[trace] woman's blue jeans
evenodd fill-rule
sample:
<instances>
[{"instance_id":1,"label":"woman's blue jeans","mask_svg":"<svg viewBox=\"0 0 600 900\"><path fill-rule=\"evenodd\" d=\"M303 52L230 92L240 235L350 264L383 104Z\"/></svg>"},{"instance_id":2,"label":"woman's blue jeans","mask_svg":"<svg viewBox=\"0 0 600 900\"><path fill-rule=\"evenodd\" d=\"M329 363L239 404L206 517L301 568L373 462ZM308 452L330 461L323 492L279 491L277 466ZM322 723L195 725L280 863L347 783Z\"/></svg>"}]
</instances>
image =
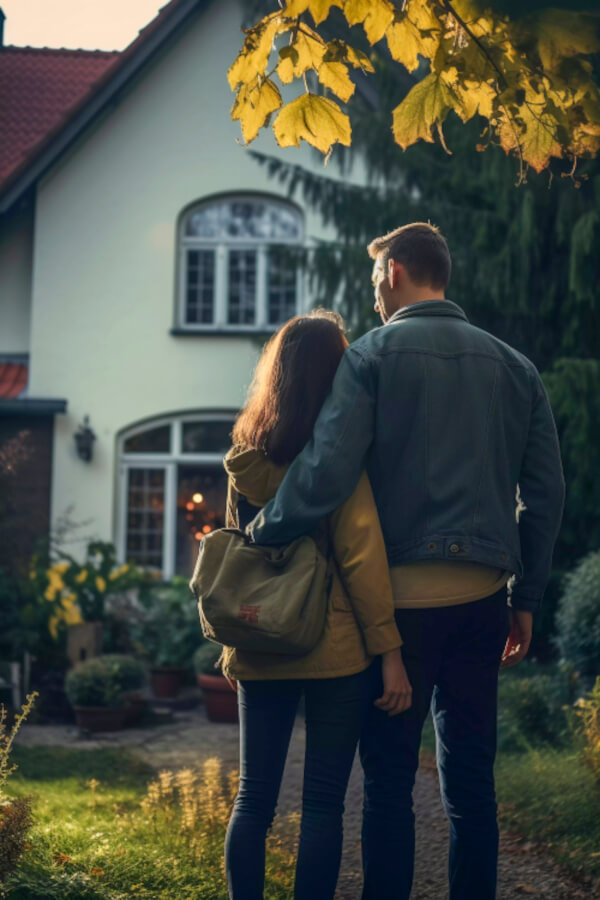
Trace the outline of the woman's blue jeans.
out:
<instances>
[{"instance_id":1,"label":"woman's blue jeans","mask_svg":"<svg viewBox=\"0 0 600 900\"><path fill-rule=\"evenodd\" d=\"M240 783L225 841L225 860L230 900L262 900L265 874L265 838L273 820L293 726L300 697L305 697L306 741L301 826L294 894L295 900L333 900L338 876L342 849L344 798L368 701L368 677L366 671L348 676L325 679L241 681L238 687L238 701L240 717Z\"/></svg>"}]
</instances>

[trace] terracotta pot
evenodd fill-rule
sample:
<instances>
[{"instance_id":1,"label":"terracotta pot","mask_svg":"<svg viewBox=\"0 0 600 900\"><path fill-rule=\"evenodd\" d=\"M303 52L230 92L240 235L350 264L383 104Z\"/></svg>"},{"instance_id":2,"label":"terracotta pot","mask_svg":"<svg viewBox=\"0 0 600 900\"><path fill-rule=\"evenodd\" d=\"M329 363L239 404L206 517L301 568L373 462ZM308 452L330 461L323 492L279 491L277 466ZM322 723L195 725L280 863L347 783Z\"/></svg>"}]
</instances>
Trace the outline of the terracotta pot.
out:
<instances>
[{"instance_id":1,"label":"terracotta pot","mask_svg":"<svg viewBox=\"0 0 600 900\"><path fill-rule=\"evenodd\" d=\"M126 698L128 704L127 709L128 713L126 723L128 725L134 725L139 722L147 705L146 699L140 692L132 691Z\"/></svg>"},{"instance_id":2,"label":"terracotta pot","mask_svg":"<svg viewBox=\"0 0 600 900\"><path fill-rule=\"evenodd\" d=\"M238 722L238 714L237 695L225 677L217 675L197 674L197 682L202 689L207 715L210 721L217 722L228 722L233 723Z\"/></svg>"},{"instance_id":3,"label":"terracotta pot","mask_svg":"<svg viewBox=\"0 0 600 900\"><path fill-rule=\"evenodd\" d=\"M157 667L151 670L151 680L152 690L155 697L173 698L178 694L183 684L186 672L185 668L177 667Z\"/></svg>"},{"instance_id":4,"label":"terracotta pot","mask_svg":"<svg viewBox=\"0 0 600 900\"><path fill-rule=\"evenodd\" d=\"M88 707L74 706L76 722L79 727L93 732L106 731L115 731L124 728L127 723L127 719L129 712L129 707L116 708L106 707Z\"/></svg>"}]
</instances>

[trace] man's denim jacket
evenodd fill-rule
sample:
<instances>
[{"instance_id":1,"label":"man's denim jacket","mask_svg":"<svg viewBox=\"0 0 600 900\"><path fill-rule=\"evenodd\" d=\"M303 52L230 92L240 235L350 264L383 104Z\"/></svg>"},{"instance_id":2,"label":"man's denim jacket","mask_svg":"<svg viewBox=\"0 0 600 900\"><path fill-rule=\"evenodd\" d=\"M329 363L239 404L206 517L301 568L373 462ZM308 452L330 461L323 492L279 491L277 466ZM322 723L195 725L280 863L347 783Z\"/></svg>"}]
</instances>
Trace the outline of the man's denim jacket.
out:
<instances>
[{"instance_id":1,"label":"man's denim jacket","mask_svg":"<svg viewBox=\"0 0 600 900\"><path fill-rule=\"evenodd\" d=\"M383 327L376 328L352 344L346 351L314 429L313 437L294 461L275 496L246 529L256 543L282 544L314 529L316 522L339 506L351 495L365 466L370 477L391 566L419 560L468 560L507 570L516 575L511 601L513 607L533 611L539 607L550 573L552 552L561 520L564 498L564 483L557 433L545 388L535 367L526 357L488 333L470 324L461 307L446 299L416 303L398 311ZM517 484L524 509L516 515Z\"/></svg>"}]
</instances>

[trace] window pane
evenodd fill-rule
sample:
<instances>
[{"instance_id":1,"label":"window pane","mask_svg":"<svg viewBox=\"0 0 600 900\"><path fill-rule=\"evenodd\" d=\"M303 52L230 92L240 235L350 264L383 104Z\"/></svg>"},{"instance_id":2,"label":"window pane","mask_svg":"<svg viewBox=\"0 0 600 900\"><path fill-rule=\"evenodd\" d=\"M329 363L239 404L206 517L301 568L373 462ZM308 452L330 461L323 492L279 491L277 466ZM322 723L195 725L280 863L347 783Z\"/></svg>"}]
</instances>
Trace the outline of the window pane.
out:
<instances>
[{"instance_id":1,"label":"window pane","mask_svg":"<svg viewBox=\"0 0 600 900\"><path fill-rule=\"evenodd\" d=\"M220 201L191 213L186 221L185 235L213 240L300 241L302 224L300 213L291 206L256 197Z\"/></svg>"},{"instance_id":2,"label":"window pane","mask_svg":"<svg viewBox=\"0 0 600 900\"><path fill-rule=\"evenodd\" d=\"M256 293L256 250L230 250L229 255L229 291L228 320L229 324L254 325L255 317Z\"/></svg>"},{"instance_id":3,"label":"window pane","mask_svg":"<svg viewBox=\"0 0 600 900\"><path fill-rule=\"evenodd\" d=\"M294 261L289 252L272 248L268 255L267 294L267 324L276 325L284 322L296 314L296 295L297 275Z\"/></svg>"},{"instance_id":4,"label":"window pane","mask_svg":"<svg viewBox=\"0 0 600 900\"><path fill-rule=\"evenodd\" d=\"M232 421L227 420L223 421L206 421L184 422L182 428L182 452L187 453L208 452L225 454L231 445L231 433L233 425Z\"/></svg>"},{"instance_id":5,"label":"window pane","mask_svg":"<svg viewBox=\"0 0 600 900\"><path fill-rule=\"evenodd\" d=\"M150 566L163 569L163 555L162 551L164 523L165 469L129 469L128 474L126 560L133 560L140 565Z\"/></svg>"},{"instance_id":6,"label":"window pane","mask_svg":"<svg viewBox=\"0 0 600 900\"><path fill-rule=\"evenodd\" d=\"M127 439L124 444L124 453L147 452L170 452L171 428L170 424L142 432ZM133 478L139 477L134 472L136 470L132 470Z\"/></svg>"},{"instance_id":7,"label":"window pane","mask_svg":"<svg viewBox=\"0 0 600 900\"><path fill-rule=\"evenodd\" d=\"M186 323L194 323L211 324L214 320L215 268L215 250L188 250L187 257L186 276L187 280L186 291Z\"/></svg>"},{"instance_id":8,"label":"window pane","mask_svg":"<svg viewBox=\"0 0 600 900\"><path fill-rule=\"evenodd\" d=\"M177 524L176 547L176 573L191 577L198 553L198 545L203 535L224 526L227 482L227 476L223 469L204 466L186 466L178 466L177 483Z\"/></svg>"}]
</instances>

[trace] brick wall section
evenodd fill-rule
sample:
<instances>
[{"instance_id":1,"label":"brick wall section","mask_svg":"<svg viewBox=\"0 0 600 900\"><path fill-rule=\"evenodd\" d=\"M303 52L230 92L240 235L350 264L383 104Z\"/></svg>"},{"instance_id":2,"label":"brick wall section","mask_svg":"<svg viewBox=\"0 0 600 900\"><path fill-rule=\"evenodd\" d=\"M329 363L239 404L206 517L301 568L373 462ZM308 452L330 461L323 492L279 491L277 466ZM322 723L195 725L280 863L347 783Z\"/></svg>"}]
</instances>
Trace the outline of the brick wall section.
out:
<instances>
[{"instance_id":1,"label":"brick wall section","mask_svg":"<svg viewBox=\"0 0 600 900\"><path fill-rule=\"evenodd\" d=\"M50 521L50 494L53 444L53 416L10 415L0 417L0 566L13 573L20 569L26 572L26 566L37 538L48 534Z\"/></svg>"}]
</instances>

